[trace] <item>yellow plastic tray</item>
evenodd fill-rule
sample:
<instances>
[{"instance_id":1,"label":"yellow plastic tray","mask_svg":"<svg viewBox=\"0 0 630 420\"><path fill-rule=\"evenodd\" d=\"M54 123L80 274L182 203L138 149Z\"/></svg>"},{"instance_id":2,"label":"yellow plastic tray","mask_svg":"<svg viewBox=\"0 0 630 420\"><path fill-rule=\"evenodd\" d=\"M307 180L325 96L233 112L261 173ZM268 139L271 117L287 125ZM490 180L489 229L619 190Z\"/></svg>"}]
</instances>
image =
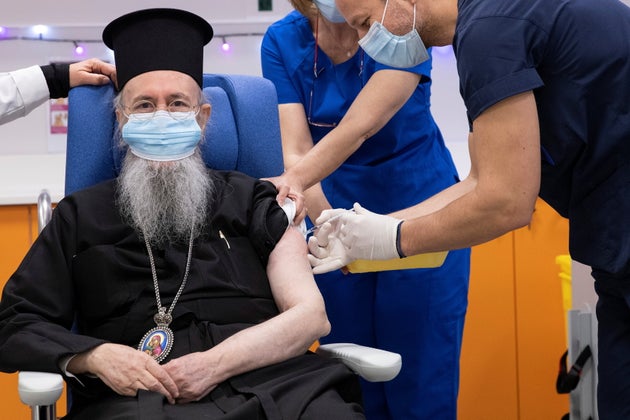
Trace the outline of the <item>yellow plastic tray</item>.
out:
<instances>
[{"instance_id":1,"label":"yellow plastic tray","mask_svg":"<svg viewBox=\"0 0 630 420\"><path fill-rule=\"evenodd\" d=\"M441 266L445 261L448 251L443 252L427 253L408 257L386 260L357 260L351 263L347 267L351 273L359 273L381 271L395 270L417 268L433 268Z\"/></svg>"}]
</instances>

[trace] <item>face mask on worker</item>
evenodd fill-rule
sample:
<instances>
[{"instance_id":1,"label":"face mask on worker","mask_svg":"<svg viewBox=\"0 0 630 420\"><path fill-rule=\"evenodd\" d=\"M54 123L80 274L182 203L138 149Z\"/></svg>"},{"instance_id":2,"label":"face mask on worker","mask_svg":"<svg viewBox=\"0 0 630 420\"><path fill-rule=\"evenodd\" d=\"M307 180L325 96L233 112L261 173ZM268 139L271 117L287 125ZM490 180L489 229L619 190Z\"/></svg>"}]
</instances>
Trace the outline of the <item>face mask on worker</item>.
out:
<instances>
[{"instance_id":1,"label":"face mask on worker","mask_svg":"<svg viewBox=\"0 0 630 420\"><path fill-rule=\"evenodd\" d=\"M415 28L416 16L416 6L414 3L414 14L412 30L405 35L399 36L393 34L383 26L383 23L387 9L388 1L386 3L381 22L374 22L365 36L359 40L359 44L366 54L378 62L392 67L403 68L413 67L429 59L429 54L424 44Z\"/></svg>"},{"instance_id":2,"label":"face mask on worker","mask_svg":"<svg viewBox=\"0 0 630 420\"><path fill-rule=\"evenodd\" d=\"M321 15L327 20L334 23L341 23L345 22L345 20L336 7L335 0L313 0L313 2L317 7Z\"/></svg>"},{"instance_id":3,"label":"face mask on worker","mask_svg":"<svg viewBox=\"0 0 630 420\"><path fill-rule=\"evenodd\" d=\"M168 111L160 110L152 114L145 114L141 113L129 115L128 120L122 129L123 140L128 144L133 154L143 159L159 161L168 161L179 160L191 156L194 152L197 145L201 139L201 129L198 123L194 112L176 113L175 118Z\"/></svg>"}]
</instances>

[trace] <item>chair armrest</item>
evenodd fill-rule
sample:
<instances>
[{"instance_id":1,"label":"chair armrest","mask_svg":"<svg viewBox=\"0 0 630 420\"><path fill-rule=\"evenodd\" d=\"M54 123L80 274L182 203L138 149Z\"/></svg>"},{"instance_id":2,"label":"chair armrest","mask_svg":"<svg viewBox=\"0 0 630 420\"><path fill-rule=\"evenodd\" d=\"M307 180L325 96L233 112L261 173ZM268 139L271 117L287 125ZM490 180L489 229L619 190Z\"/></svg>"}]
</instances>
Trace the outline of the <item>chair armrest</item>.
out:
<instances>
[{"instance_id":1,"label":"chair armrest","mask_svg":"<svg viewBox=\"0 0 630 420\"><path fill-rule=\"evenodd\" d=\"M340 360L353 371L369 382L383 382L391 380L396 377L400 370L402 365L402 360L400 354L388 351L359 345L351 343L331 343L321 345L317 348L316 353L323 356Z\"/></svg>"},{"instance_id":2,"label":"chair armrest","mask_svg":"<svg viewBox=\"0 0 630 420\"><path fill-rule=\"evenodd\" d=\"M54 373L24 371L18 373L18 389L20 398L23 403L29 406L47 406L54 405L61 395L63 390L63 380L61 375Z\"/></svg>"},{"instance_id":3,"label":"chair armrest","mask_svg":"<svg viewBox=\"0 0 630 420\"><path fill-rule=\"evenodd\" d=\"M50 220L52 215L52 211L51 198L47 190L42 190L39 195L37 203L38 217L38 233L40 233Z\"/></svg>"}]
</instances>

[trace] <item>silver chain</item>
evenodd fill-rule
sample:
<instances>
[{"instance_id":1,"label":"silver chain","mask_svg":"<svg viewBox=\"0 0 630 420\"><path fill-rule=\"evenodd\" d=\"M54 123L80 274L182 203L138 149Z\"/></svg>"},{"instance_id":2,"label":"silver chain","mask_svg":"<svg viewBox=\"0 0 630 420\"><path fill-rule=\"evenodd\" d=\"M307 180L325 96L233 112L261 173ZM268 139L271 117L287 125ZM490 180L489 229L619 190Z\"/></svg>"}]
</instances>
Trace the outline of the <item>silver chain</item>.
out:
<instances>
[{"instance_id":1,"label":"silver chain","mask_svg":"<svg viewBox=\"0 0 630 420\"><path fill-rule=\"evenodd\" d=\"M167 311L161 304L161 303L157 273L150 244L146 236L144 238L149 258L151 269L155 292L158 311L154 317L154 320L158 326L163 325L168 326L172 320L172 316L171 314L186 284L189 273L192 254L193 242L193 228L191 232L188 251L186 267L182 282L173 300Z\"/></svg>"}]
</instances>

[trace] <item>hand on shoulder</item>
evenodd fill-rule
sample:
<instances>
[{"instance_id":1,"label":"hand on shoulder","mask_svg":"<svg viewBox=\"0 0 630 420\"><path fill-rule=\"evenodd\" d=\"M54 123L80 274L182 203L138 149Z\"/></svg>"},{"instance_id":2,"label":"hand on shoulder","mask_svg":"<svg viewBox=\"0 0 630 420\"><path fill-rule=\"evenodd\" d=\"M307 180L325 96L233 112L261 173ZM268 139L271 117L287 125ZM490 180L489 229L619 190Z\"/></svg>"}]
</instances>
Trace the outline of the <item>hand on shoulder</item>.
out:
<instances>
[{"instance_id":1,"label":"hand on shoulder","mask_svg":"<svg viewBox=\"0 0 630 420\"><path fill-rule=\"evenodd\" d=\"M103 85L113 81L116 85L116 71L115 66L96 58L92 58L71 64L69 69L70 83L70 88L86 84L93 85Z\"/></svg>"}]
</instances>

